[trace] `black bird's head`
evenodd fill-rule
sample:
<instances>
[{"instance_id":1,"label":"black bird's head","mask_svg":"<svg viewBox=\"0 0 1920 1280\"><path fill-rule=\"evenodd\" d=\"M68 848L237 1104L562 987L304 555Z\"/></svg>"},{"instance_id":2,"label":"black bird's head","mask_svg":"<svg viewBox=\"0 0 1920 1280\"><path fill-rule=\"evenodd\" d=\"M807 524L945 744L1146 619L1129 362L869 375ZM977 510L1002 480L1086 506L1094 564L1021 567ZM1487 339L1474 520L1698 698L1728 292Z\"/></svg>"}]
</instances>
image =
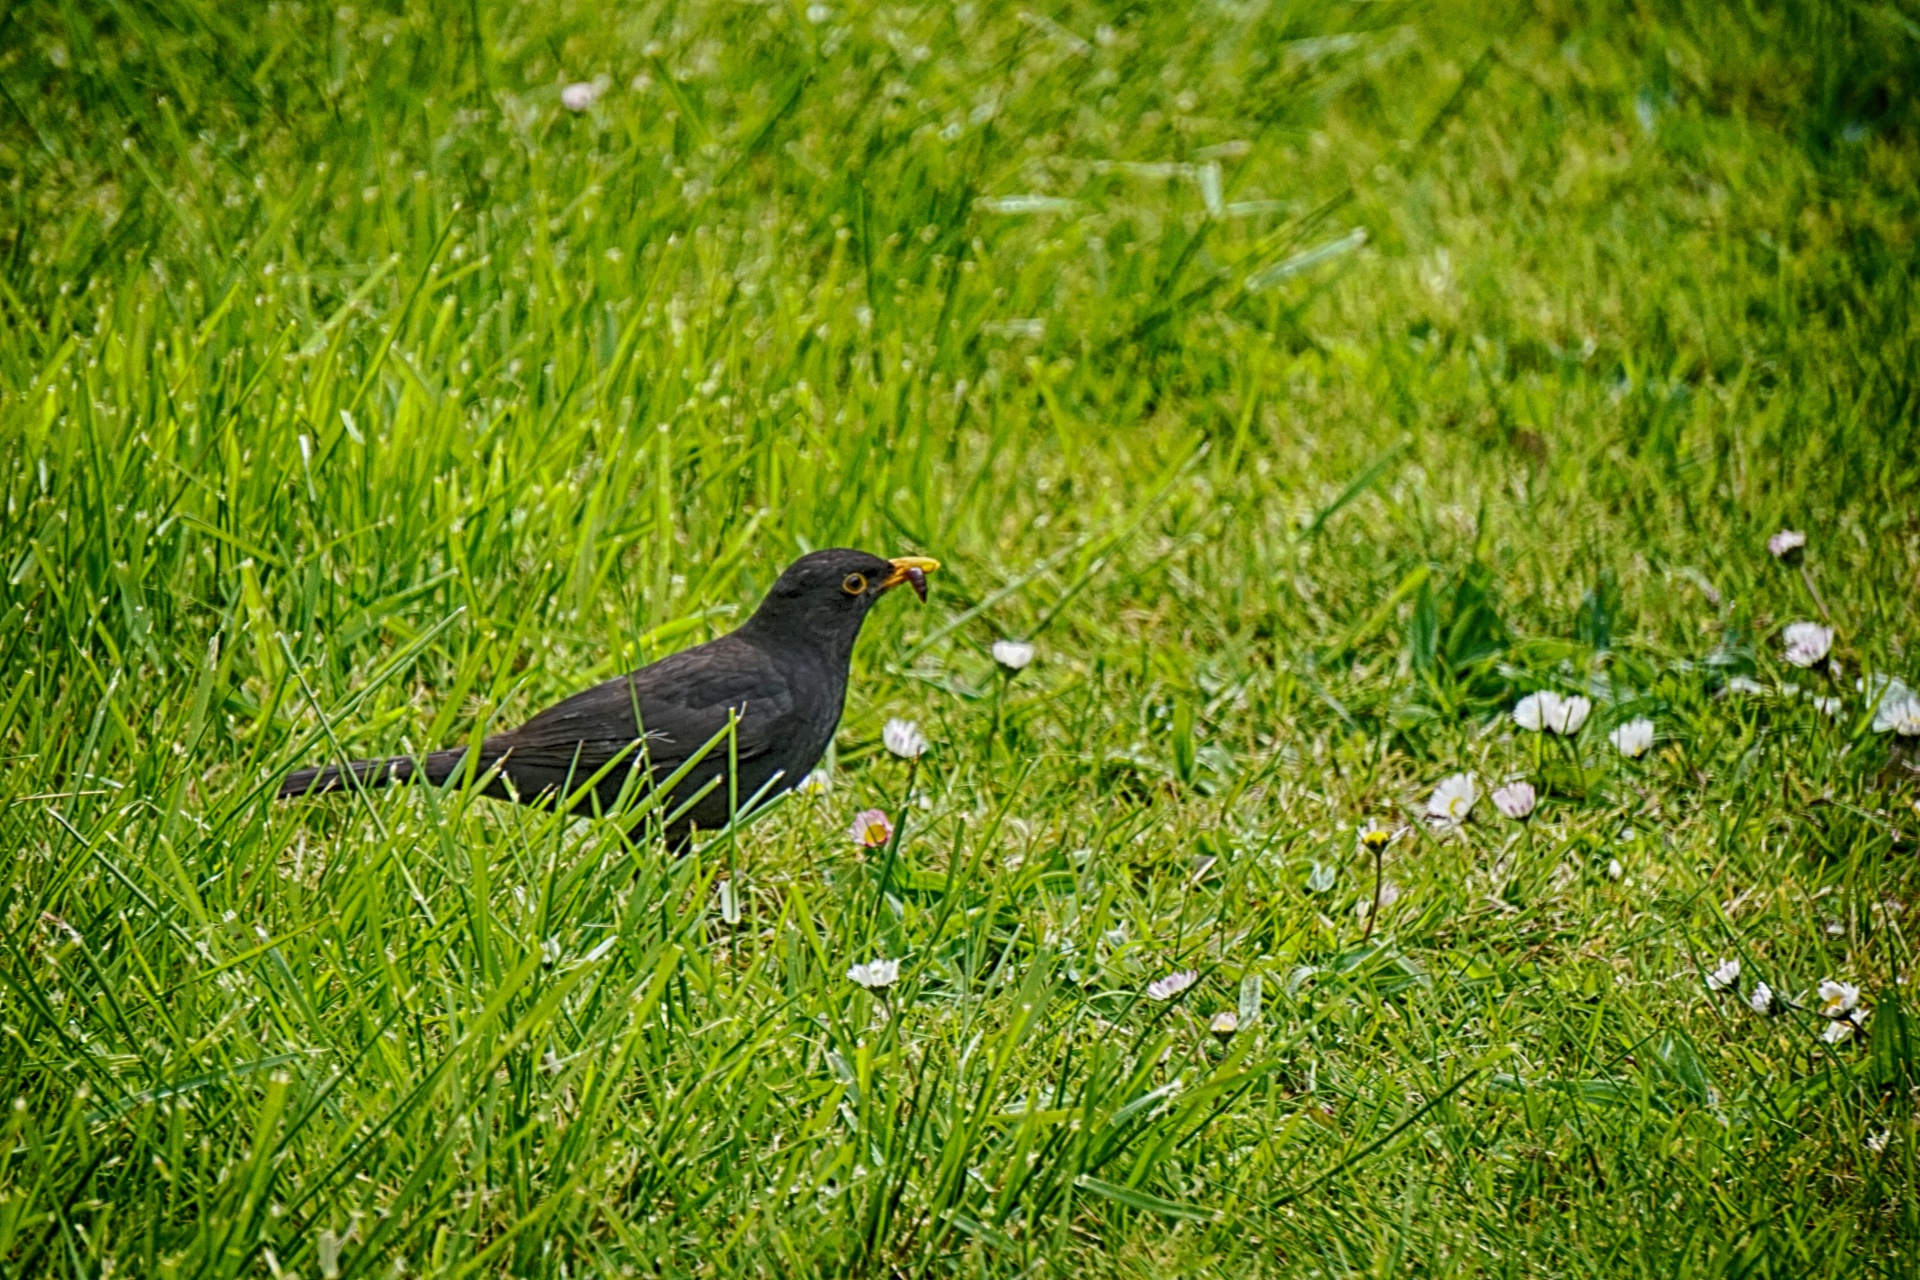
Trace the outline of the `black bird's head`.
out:
<instances>
[{"instance_id":1,"label":"black bird's head","mask_svg":"<svg viewBox=\"0 0 1920 1280\"><path fill-rule=\"evenodd\" d=\"M772 587L747 625L752 630L790 643L812 641L826 645L836 652L849 652L867 613L882 593L907 582L924 601L926 592L924 574L940 567L937 560L909 555L890 560L854 549L827 549L807 554L789 565Z\"/></svg>"}]
</instances>

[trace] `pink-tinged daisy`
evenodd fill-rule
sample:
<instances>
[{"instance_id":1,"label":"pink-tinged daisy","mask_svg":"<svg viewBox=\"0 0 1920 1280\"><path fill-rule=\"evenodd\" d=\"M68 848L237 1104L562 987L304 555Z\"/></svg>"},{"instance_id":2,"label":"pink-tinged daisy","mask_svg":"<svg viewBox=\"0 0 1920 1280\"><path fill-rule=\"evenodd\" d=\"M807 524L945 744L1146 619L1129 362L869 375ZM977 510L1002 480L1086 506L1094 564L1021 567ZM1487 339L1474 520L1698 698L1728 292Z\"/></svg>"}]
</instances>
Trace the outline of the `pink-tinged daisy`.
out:
<instances>
[{"instance_id":1,"label":"pink-tinged daisy","mask_svg":"<svg viewBox=\"0 0 1920 1280\"><path fill-rule=\"evenodd\" d=\"M857 815L850 830L850 835L855 844L868 848L884 847L893 837L894 827L884 811L877 809L867 809Z\"/></svg>"},{"instance_id":2,"label":"pink-tinged daisy","mask_svg":"<svg viewBox=\"0 0 1920 1280\"><path fill-rule=\"evenodd\" d=\"M1535 809L1537 802L1537 791L1531 784L1524 780L1516 780L1492 792L1492 799L1497 809L1507 818L1517 821L1525 820Z\"/></svg>"},{"instance_id":3,"label":"pink-tinged daisy","mask_svg":"<svg viewBox=\"0 0 1920 1280\"><path fill-rule=\"evenodd\" d=\"M883 742L887 750L897 756L907 759L916 759L928 750L928 742L915 723L904 719L894 718L887 721L883 729Z\"/></svg>"},{"instance_id":4,"label":"pink-tinged daisy","mask_svg":"<svg viewBox=\"0 0 1920 1280\"><path fill-rule=\"evenodd\" d=\"M1193 985L1197 978L1197 971L1190 969L1172 972L1149 984L1145 993L1151 998L1158 1001L1168 1001Z\"/></svg>"},{"instance_id":5,"label":"pink-tinged daisy","mask_svg":"<svg viewBox=\"0 0 1920 1280\"><path fill-rule=\"evenodd\" d=\"M1833 628L1806 621L1790 623L1783 629L1784 657L1789 664L1804 668L1813 667L1825 658L1831 650L1835 634Z\"/></svg>"}]
</instances>

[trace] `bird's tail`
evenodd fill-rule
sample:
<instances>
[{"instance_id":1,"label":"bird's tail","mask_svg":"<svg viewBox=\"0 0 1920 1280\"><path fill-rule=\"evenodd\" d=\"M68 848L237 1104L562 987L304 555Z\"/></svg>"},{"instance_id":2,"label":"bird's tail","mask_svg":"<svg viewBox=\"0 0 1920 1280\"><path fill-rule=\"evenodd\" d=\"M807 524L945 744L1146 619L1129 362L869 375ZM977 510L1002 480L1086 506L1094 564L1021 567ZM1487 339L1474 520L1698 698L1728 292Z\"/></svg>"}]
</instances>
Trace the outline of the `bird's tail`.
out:
<instances>
[{"instance_id":1,"label":"bird's tail","mask_svg":"<svg viewBox=\"0 0 1920 1280\"><path fill-rule=\"evenodd\" d=\"M296 770L283 781L277 796L284 799L312 796L355 788L376 788L423 780L433 785L441 785L461 770L466 753L464 747L431 753L420 759L404 756L354 761L344 765L330 765Z\"/></svg>"}]
</instances>

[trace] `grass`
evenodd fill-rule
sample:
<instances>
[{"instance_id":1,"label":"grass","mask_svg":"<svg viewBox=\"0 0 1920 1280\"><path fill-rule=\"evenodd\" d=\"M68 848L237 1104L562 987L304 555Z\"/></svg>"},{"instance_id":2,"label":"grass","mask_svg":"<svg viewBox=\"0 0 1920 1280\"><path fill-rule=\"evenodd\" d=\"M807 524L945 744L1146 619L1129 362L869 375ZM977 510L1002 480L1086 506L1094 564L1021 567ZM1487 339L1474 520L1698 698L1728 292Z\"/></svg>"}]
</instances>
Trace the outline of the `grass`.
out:
<instances>
[{"instance_id":1,"label":"grass","mask_svg":"<svg viewBox=\"0 0 1920 1280\"><path fill-rule=\"evenodd\" d=\"M1914 776L1853 688L1871 670L1918 678L1917 21L1900 5L1261 5L363 5L73 1L0 13L0 486L0 837L10 856L0 950L0 1260L17 1275L964 1275L1886 1276L1915 1274ZM295 763L461 742L597 679L725 630L797 551L838 543L942 557L930 608L891 599L868 626L826 796L795 797L680 860L581 823L430 790L293 806L266 798ZM1456 770L1539 785L1529 824L1480 804L1451 836L1416 820L1433 784ZM1539 688L1589 694L1595 711L1574 742L1521 733L1504 713ZM1781 624L1829 615L1840 677L1783 666ZM902 821L885 892L845 830L871 804ZM1865 1029L1827 1045L1814 987L1830 976L1861 986ZM912 772L878 747L889 714L917 719L935 746ZM1606 731L1644 714L1660 738L1638 761L1611 750ZM1355 842L1364 821L1407 826L1379 873ZM897 986L869 994L844 975L880 955L902 960ZM1010 676L987 653L996 638L1034 639L1039 659ZM1764 550L1783 525L1808 531L1804 574ZM1738 988L1710 995L1702 974L1737 956ZM1181 968L1198 982L1168 1002L1144 988ZM598 78L605 92L576 114L559 88ZM1842 699L1829 717L1781 681Z\"/></svg>"}]
</instances>

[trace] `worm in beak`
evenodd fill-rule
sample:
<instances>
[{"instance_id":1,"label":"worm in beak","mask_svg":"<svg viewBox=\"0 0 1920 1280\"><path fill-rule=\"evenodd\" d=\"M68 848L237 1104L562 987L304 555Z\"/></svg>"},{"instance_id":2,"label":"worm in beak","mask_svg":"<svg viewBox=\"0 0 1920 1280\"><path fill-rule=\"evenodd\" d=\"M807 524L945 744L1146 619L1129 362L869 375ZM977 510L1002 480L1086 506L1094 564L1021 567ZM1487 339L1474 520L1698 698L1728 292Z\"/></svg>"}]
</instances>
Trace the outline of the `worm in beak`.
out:
<instances>
[{"instance_id":1,"label":"worm in beak","mask_svg":"<svg viewBox=\"0 0 1920 1280\"><path fill-rule=\"evenodd\" d=\"M927 600L926 573L937 570L940 566L938 561L927 557L907 556L891 560L892 571L880 585L883 590L905 583L909 584L923 603Z\"/></svg>"}]
</instances>

